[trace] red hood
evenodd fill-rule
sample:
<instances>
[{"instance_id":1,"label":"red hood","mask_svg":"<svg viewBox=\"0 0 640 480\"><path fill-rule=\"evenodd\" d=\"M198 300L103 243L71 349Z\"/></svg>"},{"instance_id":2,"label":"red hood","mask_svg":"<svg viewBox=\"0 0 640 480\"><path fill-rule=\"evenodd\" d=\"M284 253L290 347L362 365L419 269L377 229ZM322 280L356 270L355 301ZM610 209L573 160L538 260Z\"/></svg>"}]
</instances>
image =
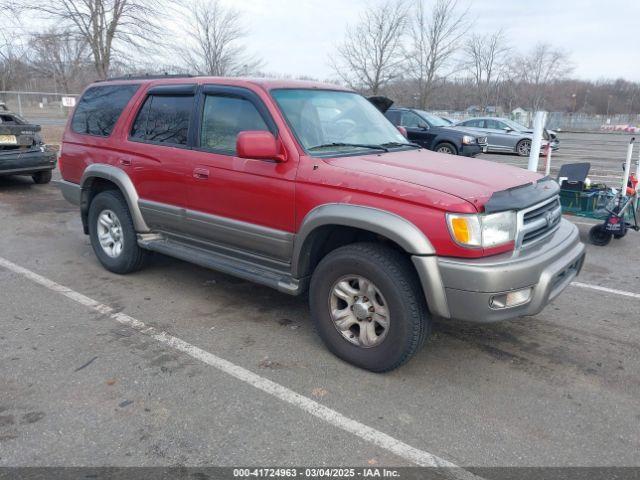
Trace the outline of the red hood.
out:
<instances>
[{"instance_id":1,"label":"red hood","mask_svg":"<svg viewBox=\"0 0 640 480\"><path fill-rule=\"evenodd\" d=\"M495 192L534 182L542 176L521 168L473 158L442 154L424 150L410 150L401 152L335 158L325 160L330 164L338 167L394 179L422 186L456 196L479 206L483 205Z\"/></svg>"}]
</instances>

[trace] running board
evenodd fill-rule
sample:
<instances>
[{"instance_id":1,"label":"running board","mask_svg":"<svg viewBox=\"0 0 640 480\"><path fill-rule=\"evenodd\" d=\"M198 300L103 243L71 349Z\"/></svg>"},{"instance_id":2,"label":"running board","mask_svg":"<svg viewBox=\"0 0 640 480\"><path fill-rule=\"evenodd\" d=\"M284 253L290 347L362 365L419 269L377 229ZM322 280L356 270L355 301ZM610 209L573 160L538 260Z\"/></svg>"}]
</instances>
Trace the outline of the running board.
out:
<instances>
[{"instance_id":1,"label":"running board","mask_svg":"<svg viewBox=\"0 0 640 480\"><path fill-rule=\"evenodd\" d=\"M138 244L142 248L180 259L207 268L218 271L273 288L281 292L293 295L300 295L306 286L306 279L301 281L292 277L287 273L264 267L248 261L197 247L158 235L138 235Z\"/></svg>"}]
</instances>

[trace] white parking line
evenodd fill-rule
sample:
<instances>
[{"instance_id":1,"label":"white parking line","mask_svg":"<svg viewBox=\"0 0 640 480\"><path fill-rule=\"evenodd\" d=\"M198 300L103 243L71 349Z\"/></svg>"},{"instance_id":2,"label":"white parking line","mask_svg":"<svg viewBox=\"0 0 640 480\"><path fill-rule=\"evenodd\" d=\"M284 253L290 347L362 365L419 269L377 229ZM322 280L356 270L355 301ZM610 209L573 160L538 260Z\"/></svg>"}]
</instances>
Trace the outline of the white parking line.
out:
<instances>
[{"instance_id":1,"label":"white parking line","mask_svg":"<svg viewBox=\"0 0 640 480\"><path fill-rule=\"evenodd\" d=\"M588 284L579 282L572 282L571 285L575 287L594 290L633 298L640 299L640 294L632 292L604 287L597 285Z\"/></svg>"},{"instance_id":2,"label":"white parking line","mask_svg":"<svg viewBox=\"0 0 640 480\"><path fill-rule=\"evenodd\" d=\"M361 423L292 390L231 362L199 348L167 333L146 325L141 321L123 313L117 312L112 308L71 289L0 257L1 266L50 290L63 295L82 305L90 308L140 332L172 348L188 355L268 394L300 409L328 423L417 465L427 467L441 467L451 469L446 472L450 476L457 479L477 479L481 478L458 466L433 454L413 447L378 430Z\"/></svg>"}]
</instances>

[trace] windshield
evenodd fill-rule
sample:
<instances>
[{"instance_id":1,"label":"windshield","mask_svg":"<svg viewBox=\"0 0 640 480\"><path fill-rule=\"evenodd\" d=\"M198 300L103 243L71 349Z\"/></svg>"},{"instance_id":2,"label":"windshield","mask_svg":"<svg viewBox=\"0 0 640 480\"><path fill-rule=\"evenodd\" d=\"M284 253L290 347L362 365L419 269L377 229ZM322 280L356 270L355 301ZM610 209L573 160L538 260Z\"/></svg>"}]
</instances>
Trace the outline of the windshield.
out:
<instances>
[{"instance_id":1,"label":"windshield","mask_svg":"<svg viewBox=\"0 0 640 480\"><path fill-rule=\"evenodd\" d=\"M417 113L424 119L433 127L441 127L450 125L450 123L446 121L439 117L422 110L415 110L416 114Z\"/></svg>"},{"instance_id":2,"label":"windshield","mask_svg":"<svg viewBox=\"0 0 640 480\"><path fill-rule=\"evenodd\" d=\"M404 146L408 144L407 139L388 121L384 115L362 96L352 92L309 89L276 89L271 93L302 146L312 155L350 154L367 150L386 150L380 147Z\"/></svg>"},{"instance_id":3,"label":"windshield","mask_svg":"<svg viewBox=\"0 0 640 480\"><path fill-rule=\"evenodd\" d=\"M528 128L524 126L523 125L509 119L504 119L503 122L513 129L519 131L527 130Z\"/></svg>"}]
</instances>

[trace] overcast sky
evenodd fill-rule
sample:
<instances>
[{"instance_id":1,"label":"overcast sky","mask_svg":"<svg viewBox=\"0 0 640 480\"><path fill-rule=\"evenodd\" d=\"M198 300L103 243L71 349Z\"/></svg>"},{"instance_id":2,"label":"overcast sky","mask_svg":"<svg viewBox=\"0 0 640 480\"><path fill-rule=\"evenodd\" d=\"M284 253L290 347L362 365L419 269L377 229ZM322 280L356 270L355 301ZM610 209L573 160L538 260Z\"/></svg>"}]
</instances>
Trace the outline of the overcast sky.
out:
<instances>
[{"instance_id":1,"label":"overcast sky","mask_svg":"<svg viewBox=\"0 0 640 480\"><path fill-rule=\"evenodd\" d=\"M538 42L549 42L568 51L575 66L574 77L588 79L613 78L622 77L640 82L640 0L467 0L476 32L488 32L503 28L514 45L520 49L526 49ZM357 21L359 15L369 2L361 0L222 0L246 13L245 17L250 33L246 43L266 61L266 70L270 72L296 75L307 75L323 79L332 76L327 60L337 42L342 39L346 25Z\"/></svg>"}]
</instances>

